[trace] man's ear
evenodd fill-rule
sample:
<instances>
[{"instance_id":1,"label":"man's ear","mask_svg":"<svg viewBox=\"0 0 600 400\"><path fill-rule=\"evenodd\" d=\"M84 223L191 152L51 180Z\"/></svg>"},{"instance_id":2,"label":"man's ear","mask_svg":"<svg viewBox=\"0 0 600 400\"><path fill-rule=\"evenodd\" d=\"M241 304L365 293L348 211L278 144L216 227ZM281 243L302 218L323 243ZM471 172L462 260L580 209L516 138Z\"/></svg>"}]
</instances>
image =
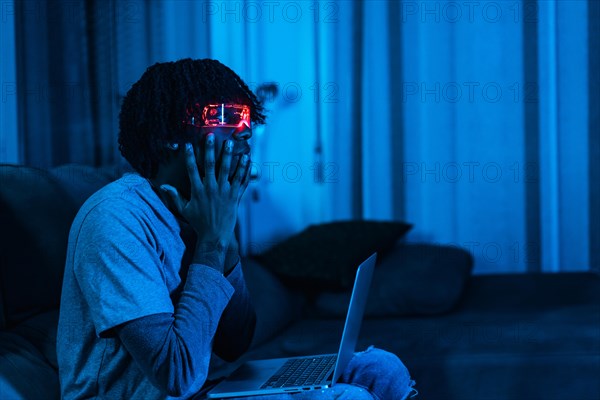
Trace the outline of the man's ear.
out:
<instances>
[{"instance_id":1,"label":"man's ear","mask_svg":"<svg viewBox=\"0 0 600 400\"><path fill-rule=\"evenodd\" d=\"M179 160L183 152L179 151L181 148L180 144L175 142L166 142L162 145L165 150L163 150L162 155L161 164L165 165L169 165L175 160Z\"/></svg>"}]
</instances>

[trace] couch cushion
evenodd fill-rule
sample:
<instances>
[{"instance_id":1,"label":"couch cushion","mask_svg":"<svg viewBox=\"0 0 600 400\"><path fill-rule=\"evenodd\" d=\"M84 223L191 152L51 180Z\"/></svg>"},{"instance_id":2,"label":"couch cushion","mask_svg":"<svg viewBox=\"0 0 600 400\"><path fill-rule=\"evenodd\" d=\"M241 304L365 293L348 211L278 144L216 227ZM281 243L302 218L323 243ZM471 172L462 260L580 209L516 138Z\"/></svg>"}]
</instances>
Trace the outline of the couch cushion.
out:
<instances>
[{"instance_id":1,"label":"couch cushion","mask_svg":"<svg viewBox=\"0 0 600 400\"><path fill-rule=\"evenodd\" d=\"M301 289L314 291L323 290L344 290L352 287L357 267L373 253L379 251L380 255L393 246L413 226L402 222L374 221L357 220L355 221L340 221L310 226L301 232L272 247L264 253L256 256L256 259L283 280L288 286Z\"/></svg>"},{"instance_id":2,"label":"couch cushion","mask_svg":"<svg viewBox=\"0 0 600 400\"><path fill-rule=\"evenodd\" d=\"M366 317L380 317L410 315L425 315L445 312L453 308L459 300L472 269L472 259L468 252L457 248L422 244L399 244L390 251L380 257L376 266L365 312ZM308 311L312 316L344 318L350 301L351 291L342 292L326 291L318 294Z\"/></svg>"},{"instance_id":3,"label":"couch cushion","mask_svg":"<svg viewBox=\"0 0 600 400\"><path fill-rule=\"evenodd\" d=\"M77 210L73 207L66 194L55 182L47 171L27 167L2 165L0 169L0 258L0 289L4 308L5 326L11 326L31 316L50 309L58 307L59 302L68 235L71 222Z\"/></svg>"},{"instance_id":4,"label":"couch cushion","mask_svg":"<svg viewBox=\"0 0 600 400\"><path fill-rule=\"evenodd\" d=\"M70 225L80 206L91 194L113 179L116 173L112 167L102 170L85 166L70 165L56 168L51 172L45 170L23 166L9 165L0 165L0 302L2 306L0 328L12 326L38 313L58 307Z\"/></svg>"},{"instance_id":5,"label":"couch cushion","mask_svg":"<svg viewBox=\"0 0 600 400\"><path fill-rule=\"evenodd\" d=\"M22 322L12 329L11 332L18 335L26 340L36 348L38 352L42 355L47 363L55 369L58 369L57 354L56 345L57 329L59 314L59 310L53 310L36 315Z\"/></svg>"},{"instance_id":6,"label":"couch cushion","mask_svg":"<svg viewBox=\"0 0 600 400\"><path fill-rule=\"evenodd\" d=\"M121 169L117 166L109 166L98 168L83 165L73 164L67 164L50 169L49 172L57 182L66 192L76 209L79 209L84 202L94 193L104 186L122 175Z\"/></svg>"},{"instance_id":7,"label":"couch cushion","mask_svg":"<svg viewBox=\"0 0 600 400\"><path fill-rule=\"evenodd\" d=\"M56 353L56 336L58 317L58 309L37 315L24 321L11 330L0 332L0 399L56 399L60 398L57 373L58 369Z\"/></svg>"}]
</instances>

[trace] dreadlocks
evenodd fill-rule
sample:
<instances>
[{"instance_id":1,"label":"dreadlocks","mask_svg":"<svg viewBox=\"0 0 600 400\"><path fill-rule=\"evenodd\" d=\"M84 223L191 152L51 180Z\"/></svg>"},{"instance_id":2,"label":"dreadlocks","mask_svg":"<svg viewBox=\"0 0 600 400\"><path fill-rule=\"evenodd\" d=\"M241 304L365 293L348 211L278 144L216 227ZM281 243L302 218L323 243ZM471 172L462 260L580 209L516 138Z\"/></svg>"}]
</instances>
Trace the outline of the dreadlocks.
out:
<instances>
[{"instance_id":1,"label":"dreadlocks","mask_svg":"<svg viewBox=\"0 0 600 400\"><path fill-rule=\"evenodd\" d=\"M218 61L210 59L193 60L188 58L173 62L157 63L147 69L140 79L130 88L123 101L119 117L119 150L136 171L146 178L153 178L157 172L159 163L167 157L166 143L184 143L190 139L182 123L186 108L195 103L202 104L231 102L250 106L251 112L251 119L254 124L264 124L266 119L263 106L255 95L238 75L229 68Z\"/></svg>"}]
</instances>

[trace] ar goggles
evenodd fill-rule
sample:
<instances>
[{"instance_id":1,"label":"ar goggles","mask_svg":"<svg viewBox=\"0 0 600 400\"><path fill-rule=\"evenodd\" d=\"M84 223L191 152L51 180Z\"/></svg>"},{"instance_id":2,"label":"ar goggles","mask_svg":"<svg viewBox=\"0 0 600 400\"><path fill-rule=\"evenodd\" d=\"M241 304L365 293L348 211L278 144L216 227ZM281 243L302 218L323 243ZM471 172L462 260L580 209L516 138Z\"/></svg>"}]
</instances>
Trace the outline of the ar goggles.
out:
<instances>
[{"instance_id":1,"label":"ar goggles","mask_svg":"<svg viewBox=\"0 0 600 400\"><path fill-rule=\"evenodd\" d=\"M227 103L215 104L209 104L202 108L197 102L186 110L186 116L183 122L187 126L205 129L210 128L234 128L237 132L247 129L251 129L250 108L245 105Z\"/></svg>"}]
</instances>

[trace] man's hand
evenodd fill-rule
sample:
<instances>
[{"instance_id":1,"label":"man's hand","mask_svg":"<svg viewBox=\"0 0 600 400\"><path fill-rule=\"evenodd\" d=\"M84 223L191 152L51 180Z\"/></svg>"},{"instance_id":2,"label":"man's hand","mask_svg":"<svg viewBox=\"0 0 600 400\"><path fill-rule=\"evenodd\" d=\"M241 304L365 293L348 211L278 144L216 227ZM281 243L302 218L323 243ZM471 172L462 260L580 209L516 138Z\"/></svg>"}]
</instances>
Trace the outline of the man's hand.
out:
<instances>
[{"instance_id":1,"label":"man's hand","mask_svg":"<svg viewBox=\"0 0 600 400\"><path fill-rule=\"evenodd\" d=\"M225 142L219 165L218 180L215 169L215 156L214 135L210 132L206 138L205 154L204 161L205 175L202 180L199 173L194 150L191 144L186 144L185 156L187 170L191 184L190 201L182 197L175 188L169 185L162 185L161 189L170 196L177 210L188 222L196 232L198 237L193 262L205 264L223 272L225 267L230 267L224 265L226 253L232 239L237 217L237 213L239 202L248 184L249 178L249 160L247 155L243 156L238 163L232 181L228 180L232 154L233 143L229 140Z\"/></svg>"}]
</instances>

